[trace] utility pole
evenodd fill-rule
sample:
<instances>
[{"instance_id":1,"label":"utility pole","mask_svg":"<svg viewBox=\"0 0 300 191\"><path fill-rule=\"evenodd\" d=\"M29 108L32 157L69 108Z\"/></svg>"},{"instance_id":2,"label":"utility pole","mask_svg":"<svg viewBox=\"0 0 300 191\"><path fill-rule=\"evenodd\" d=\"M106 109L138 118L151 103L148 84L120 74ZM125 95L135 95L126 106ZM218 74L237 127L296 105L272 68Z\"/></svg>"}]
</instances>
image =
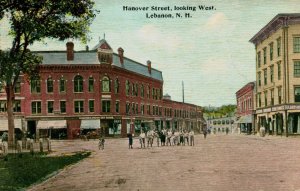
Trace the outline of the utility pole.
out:
<instances>
[{"instance_id":1,"label":"utility pole","mask_svg":"<svg viewBox=\"0 0 300 191\"><path fill-rule=\"evenodd\" d=\"M182 90L183 100L183 104L184 102L184 82L182 80Z\"/></svg>"}]
</instances>

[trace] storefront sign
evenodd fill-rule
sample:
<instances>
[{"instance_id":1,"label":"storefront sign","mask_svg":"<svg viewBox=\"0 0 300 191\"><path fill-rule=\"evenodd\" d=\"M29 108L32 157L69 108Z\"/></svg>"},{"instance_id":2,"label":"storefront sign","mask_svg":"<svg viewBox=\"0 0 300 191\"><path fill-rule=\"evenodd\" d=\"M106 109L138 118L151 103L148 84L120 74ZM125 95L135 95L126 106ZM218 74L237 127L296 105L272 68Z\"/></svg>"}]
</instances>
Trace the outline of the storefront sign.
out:
<instances>
[{"instance_id":1,"label":"storefront sign","mask_svg":"<svg viewBox=\"0 0 300 191\"><path fill-rule=\"evenodd\" d=\"M272 107L272 111L280 111L285 109L284 106L279 106L275 107Z\"/></svg>"},{"instance_id":2,"label":"storefront sign","mask_svg":"<svg viewBox=\"0 0 300 191\"><path fill-rule=\"evenodd\" d=\"M300 110L300 105L285 105L285 109L290 110Z\"/></svg>"},{"instance_id":3,"label":"storefront sign","mask_svg":"<svg viewBox=\"0 0 300 191\"><path fill-rule=\"evenodd\" d=\"M256 110L256 114L258 114L262 113L262 109L258 109L260 110Z\"/></svg>"}]
</instances>

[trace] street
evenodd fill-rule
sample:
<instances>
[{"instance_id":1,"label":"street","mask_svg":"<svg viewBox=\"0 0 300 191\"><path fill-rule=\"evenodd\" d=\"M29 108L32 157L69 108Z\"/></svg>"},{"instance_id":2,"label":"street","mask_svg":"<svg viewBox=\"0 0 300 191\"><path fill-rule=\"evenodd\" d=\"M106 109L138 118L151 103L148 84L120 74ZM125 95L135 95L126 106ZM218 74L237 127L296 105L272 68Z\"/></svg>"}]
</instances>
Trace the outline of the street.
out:
<instances>
[{"instance_id":1,"label":"street","mask_svg":"<svg viewBox=\"0 0 300 191\"><path fill-rule=\"evenodd\" d=\"M160 190L164 191L173 190L211 190L213 191L230 190L281 191L285 190L292 191L300 191L300 137L277 137L273 136L261 137L250 135L223 135L208 135L206 140L202 135L195 135L195 146L172 146L156 147L156 140L153 148L140 149L138 139L134 139L133 149L128 149L128 139L105 139L105 150L98 150L98 140L82 141L83 140L68 141L53 141L52 145L53 155L57 155L82 150L93 150L92 155L88 158L74 165L68 167L46 181L27 189L32 191L43 190L61 190L65 191L70 190L76 190L80 191L85 190L133 190L137 191L152 190Z\"/></svg>"}]
</instances>

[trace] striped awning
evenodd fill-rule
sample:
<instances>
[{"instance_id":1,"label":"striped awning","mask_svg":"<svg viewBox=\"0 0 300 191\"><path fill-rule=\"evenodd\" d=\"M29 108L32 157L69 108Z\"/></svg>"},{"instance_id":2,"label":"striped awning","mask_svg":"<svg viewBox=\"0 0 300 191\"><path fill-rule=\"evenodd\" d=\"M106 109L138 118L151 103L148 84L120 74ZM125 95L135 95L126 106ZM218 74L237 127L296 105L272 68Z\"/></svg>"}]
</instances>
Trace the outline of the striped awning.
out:
<instances>
[{"instance_id":1,"label":"striped awning","mask_svg":"<svg viewBox=\"0 0 300 191\"><path fill-rule=\"evenodd\" d=\"M67 128L66 121L67 120L51 120L47 121L38 121L37 124L37 129L46 129L55 128L53 129Z\"/></svg>"},{"instance_id":2,"label":"striped awning","mask_svg":"<svg viewBox=\"0 0 300 191\"><path fill-rule=\"evenodd\" d=\"M0 131L8 131L8 120L6 119L1 119L0 122ZM21 119L14 119L14 124L16 129L17 128L22 129L22 123Z\"/></svg>"}]
</instances>

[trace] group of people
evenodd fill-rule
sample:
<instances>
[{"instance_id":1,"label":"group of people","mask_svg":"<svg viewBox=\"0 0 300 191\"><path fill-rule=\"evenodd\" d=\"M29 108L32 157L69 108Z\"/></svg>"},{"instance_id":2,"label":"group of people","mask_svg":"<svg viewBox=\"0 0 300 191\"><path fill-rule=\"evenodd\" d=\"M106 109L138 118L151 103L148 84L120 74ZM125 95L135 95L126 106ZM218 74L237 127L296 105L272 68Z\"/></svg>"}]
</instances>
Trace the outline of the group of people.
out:
<instances>
[{"instance_id":1,"label":"group of people","mask_svg":"<svg viewBox=\"0 0 300 191\"><path fill-rule=\"evenodd\" d=\"M187 131L188 130L174 131L170 130L172 129L166 130L168 129L162 129L161 131L155 130L150 130L146 132L142 131L141 132L138 138L140 143L141 148L145 148L147 143L147 147L152 147L155 139L158 147L161 146L182 145L187 145L194 146L194 132L193 130ZM133 138L132 134L128 134L129 142L129 149L132 149L133 139Z\"/></svg>"}]
</instances>

